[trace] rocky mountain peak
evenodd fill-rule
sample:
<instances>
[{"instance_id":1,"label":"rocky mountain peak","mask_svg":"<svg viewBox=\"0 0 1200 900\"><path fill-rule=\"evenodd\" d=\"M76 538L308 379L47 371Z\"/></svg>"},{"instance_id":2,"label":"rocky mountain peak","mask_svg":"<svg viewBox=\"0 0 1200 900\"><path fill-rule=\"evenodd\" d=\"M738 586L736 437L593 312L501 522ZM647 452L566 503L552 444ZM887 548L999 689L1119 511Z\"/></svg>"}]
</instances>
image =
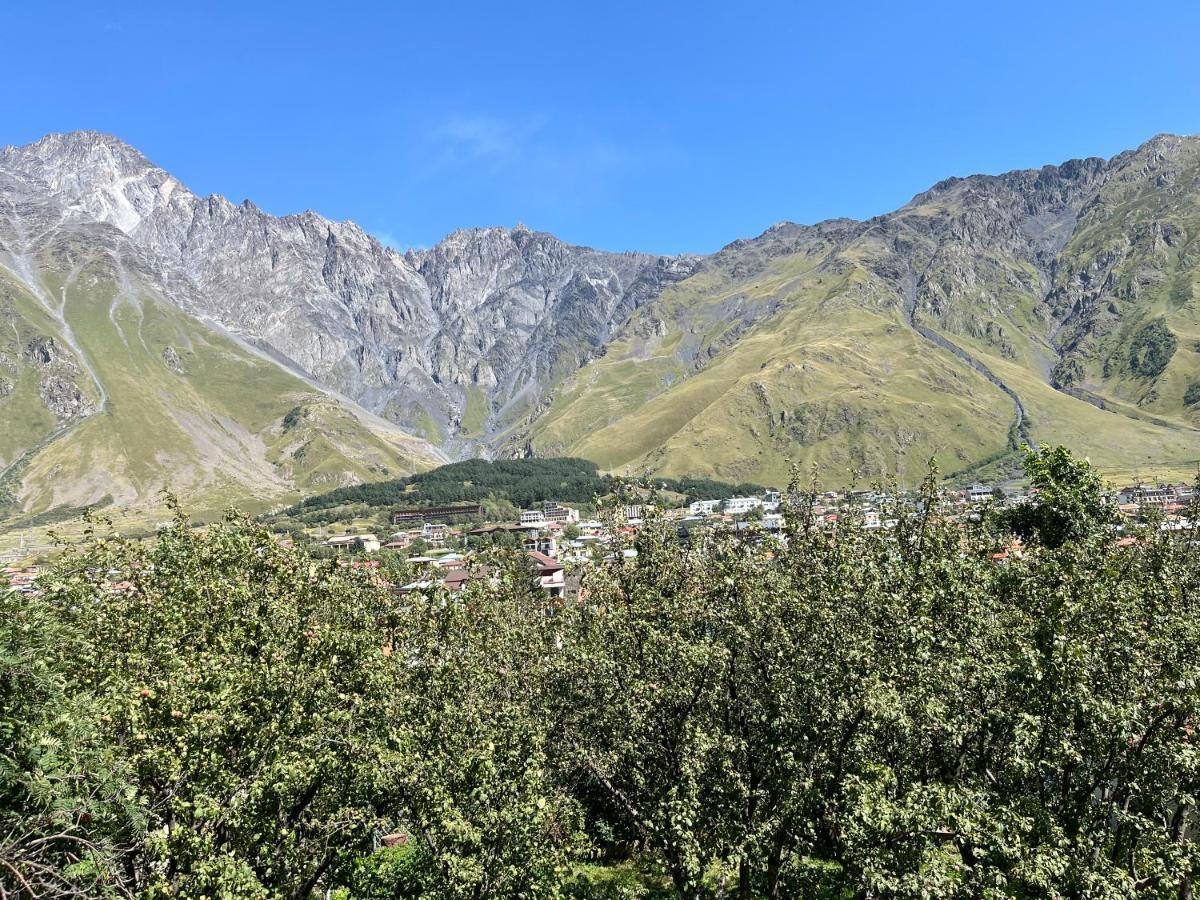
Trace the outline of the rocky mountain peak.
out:
<instances>
[{"instance_id":1,"label":"rocky mountain peak","mask_svg":"<svg viewBox=\"0 0 1200 900\"><path fill-rule=\"evenodd\" d=\"M399 424L453 445L459 440L484 441L504 423L494 418L518 395L531 404L549 387L549 374L583 364L638 305L695 268L650 254L601 252L569 244L526 226L459 229L428 250L399 253L387 248L352 222L334 222L311 210L276 218L248 200L235 204L219 195L200 198L129 146L108 135L82 132L50 136L26 147L8 149L0 159L0 182L49 198L79 223L110 223L126 235L165 282L181 286L173 293L180 306L237 334L248 335L300 373L337 390ZM462 422L469 403L474 421Z\"/></svg>"},{"instance_id":2,"label":"rocky mountain peak","mask_svg":"<svg viewBox=\"0 0 1200 900\"><path fill-rule=\"evenodd\" d=\"M61 202L68 212L87 220L111 224L131 235L152 211L183 197L193 199L191 193L165 171L154 165L135 148L110 135L92 130L50 135L25 147L6 147L0 154L0 168L24 178Z\"/></svg>"}]
</instances>

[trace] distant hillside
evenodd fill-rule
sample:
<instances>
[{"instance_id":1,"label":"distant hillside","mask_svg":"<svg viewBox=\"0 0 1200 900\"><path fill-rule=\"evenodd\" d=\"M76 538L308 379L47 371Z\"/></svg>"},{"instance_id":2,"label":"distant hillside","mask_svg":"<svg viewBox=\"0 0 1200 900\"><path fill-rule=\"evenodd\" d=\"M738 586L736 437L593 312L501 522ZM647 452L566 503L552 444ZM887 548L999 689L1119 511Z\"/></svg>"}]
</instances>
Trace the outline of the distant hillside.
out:
<instances>
[{"instance_id":1,"label":"distant hillside","mask_svg":"<svg viewBox=\"0 0 1200 900\"><path fill-rule=\"evenodd\" d=\"M1196 298L1200 242L1200 139L1162 136L1111 160L1090 159L998 176L975 176L942 182L898 211L866 222L834 221L815 226L781 225L704 260L697 275L673 285L633 314L599 356L555 387L550 405L511 441L514 449L585 456L607 467L704 474L729 479L777 480L793 460L827 474L895 472L911 483L935 455L945 473L1001 472L1020 441L1066 443L1106 470L1194 469L1200 454L1200 308Z\"/></svg>"}]
</instances>

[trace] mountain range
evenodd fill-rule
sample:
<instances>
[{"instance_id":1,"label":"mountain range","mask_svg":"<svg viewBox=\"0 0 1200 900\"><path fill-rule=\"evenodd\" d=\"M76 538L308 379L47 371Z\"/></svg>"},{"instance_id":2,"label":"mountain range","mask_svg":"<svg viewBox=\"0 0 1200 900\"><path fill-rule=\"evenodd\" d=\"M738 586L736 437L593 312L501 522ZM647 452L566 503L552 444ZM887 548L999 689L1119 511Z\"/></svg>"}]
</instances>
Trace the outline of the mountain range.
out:
<instances>
[{"instance_id":1,"label":"mountain range","mask_svg":"<svg viewBox=\"0 0 1200 900\"><path fill-rule=\"evenodd\" d=\"M357 227L309 212L281 217L217 196L200 197L118 138L77 131L0 151L0 506L10 523L96 503L146 505L165 486L208 509L231 503L264 507L346 483L394 477L469 456L582 455L609 469L779 484L794 464L843 480L850 471L918 478L932 456L946 473L982 478L1006 472L1020 443L1064 442L1110 471L1184 471L1200 460L1200 312L1194 296L1200 245L1200 138L1163 135L1109 160L1094 158L999 175L947 179L894 212L868 220L777 225L705 257L608 252L579 247L525 227L458 230L429 250L398 252Z\"/></svg>"}]
</instances>

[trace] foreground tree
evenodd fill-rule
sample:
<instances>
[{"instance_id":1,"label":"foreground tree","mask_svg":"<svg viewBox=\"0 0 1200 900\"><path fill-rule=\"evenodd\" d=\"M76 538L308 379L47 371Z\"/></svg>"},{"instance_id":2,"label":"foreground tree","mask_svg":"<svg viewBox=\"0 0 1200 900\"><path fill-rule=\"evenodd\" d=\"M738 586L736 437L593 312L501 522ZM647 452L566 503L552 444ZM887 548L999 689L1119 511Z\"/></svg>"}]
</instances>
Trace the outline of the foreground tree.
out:
<instances>
[{"instance_id":1,"label":"foreground tree","mask_svg":"<svg viewBox=\"0 0 1200 900\"><path fill-rule=\"evenodd\" d=\"M379 816L376 770L387 745L386 713L391 697L377 620L388 599L365 573L279 547L266 532L235 519L200 532L181 517L151 545L104 538L64 561L47 585L45 602L67 617L80 636L77 651L65 660L76 689L96 697L105 736L127 764L130 792L146 822L140 840L127 851L123 864L136 891L149 895L307 897L368 845Z\"/></svg>"},{"instance_id":2,"label":"foreground tree","mask_svg":"<svg viewBox=\"0 0 1200 900\"><path fill-rule=\"evenodd\" d=\"M403 613L392 639L396 697L389 724L394 748L382 773L391 791L394 826L407 838L404 852L387 854L372 871L377 895L435 898L555 897L582 845L578 804L552 775L548 731L540 688L548 654L555 653L553 621L541 592L534 588L523 556L494 552L474 585L455 595L440 589L410 592L403 600Z\"/></svg>"},{"instance_id":3,"label":"foreground tree","mask_svg":"<svg viewBox=\"0 0 1200 900\"><path fill-rule=\"evenodd\" d=\"M92 895L126 896L131 888L123 873L123 842L139 829L137 811L125 796L127 769L97 733L97 711L89 696L75 691L62 665L64 659L86 650L79 634L62 621L51 608L27 600L0 583L0 897L65 898Z\"/></svg>"},{"instance_id":4,"label":"foreground tree","mask_svg":"<svg viewBox=\"0 0 1200 900\"><path fill-rule=\"evenodd\" d=\"M653 521L588 569L579 602L549 601L535 585L522 555L493 550L466 591L390 591L375 572L281 548L245 520L194 530L183 519L147 544L100 538L67 558L45 579L43 596L8 600L0 620L0 826L0 888L10 896L39 892L302 898L332 887L348 897L648 897L667 889L681 897L1190 897L1200 866L1200 564L1197 533L1135 529L1118 543L1091 469L1057 449L1030 456L1038 497L1021 516L967 524L945 516L932 477L917 498L886 513L894 529L864 529L852 512L830 525L798 491L788 509L786 543L753 530L699 534L682 544L673 528ZM1017 531L1026 551L992 559ZM601 868L572 869L590 849Z\"/></svg>"},{"instance_id":5,"label":"foreground tree","mask_svg":"<svg viewBox=\"0 0 1200 900\"><path fill-rule=\"evenodd\" d=\"M1024 540L1035 542L1045 547L1056 548L1072 541L1080 541L1097 532L1104 532L1115 523L1116 510L1100 477L1086 460L1076 459L1064 446L1026 449L1022 465L1035 493L1033 501L1001 511L998 516L1001 527L1016 534Z\"/></svg>"}]
</instances>

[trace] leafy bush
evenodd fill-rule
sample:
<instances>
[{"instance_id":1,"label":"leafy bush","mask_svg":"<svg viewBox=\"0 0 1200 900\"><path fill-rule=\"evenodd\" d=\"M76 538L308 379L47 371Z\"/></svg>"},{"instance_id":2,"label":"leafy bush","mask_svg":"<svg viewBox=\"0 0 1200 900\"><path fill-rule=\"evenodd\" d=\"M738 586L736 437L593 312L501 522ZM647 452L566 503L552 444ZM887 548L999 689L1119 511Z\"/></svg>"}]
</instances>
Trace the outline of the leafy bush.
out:
<instances>
[{"instance_id":1,"label":"leafy bush","mask_svg":"<svg viewBox=\"0 0 1200 900\"><path fill-rule=\"evenodd\" d=\"M1130 370L1136 375L1148 378L1155 378L1165 370L1177 348L1177 341L1164 318L1160 317L1152 321L1137 331L1130 342L1128 359Z\"/></svg>"},{"instance_id":2,"label":"leafy bush","mask_svg":"<svg viewBox=\"0 0 1200 900\"><path fill-rule=\"evenodd\" d=\"M1200 794L1200 563L1193 534L1141 528L1119 543L1096 473L1058 447L1027 454L1027 471L1039 491L1026 512L964 524L950 519L931 478L916 501L885 510L895 529L858 529L851 514L832 527L815 514L816 498L792 490L786 508L786 545L742 532L710 531L683 545L667 524L652 522L585 572L579 604L547 600L520 555L489 550L481 577L459 592L392 593L376 574L278 547L266 532L236 518L204 531L177 524L143 545L106 537L69 555L45 577L42 594L0 608L0 884L13 897L11 872L39 872L59 893L306 898L328 889L343 897L654 897L668 885L677 897L1187 897L1200 870L1195 798ZM40 838L67 822L75 839L54 852ZM402 830L406 847L379 852L378 837Z\"/></svg>"},{"instance_id":3,"label":"leafy bush","mask_svg":"<svg viewBox=\"0 0 1200 900\"><path fill-rule=\"evenodd\" d=\"M1186 390L1183 398L1186 406L1194 406L1200 402L1200 382L1192 382Z\"/></svg>"}]
</instances>

